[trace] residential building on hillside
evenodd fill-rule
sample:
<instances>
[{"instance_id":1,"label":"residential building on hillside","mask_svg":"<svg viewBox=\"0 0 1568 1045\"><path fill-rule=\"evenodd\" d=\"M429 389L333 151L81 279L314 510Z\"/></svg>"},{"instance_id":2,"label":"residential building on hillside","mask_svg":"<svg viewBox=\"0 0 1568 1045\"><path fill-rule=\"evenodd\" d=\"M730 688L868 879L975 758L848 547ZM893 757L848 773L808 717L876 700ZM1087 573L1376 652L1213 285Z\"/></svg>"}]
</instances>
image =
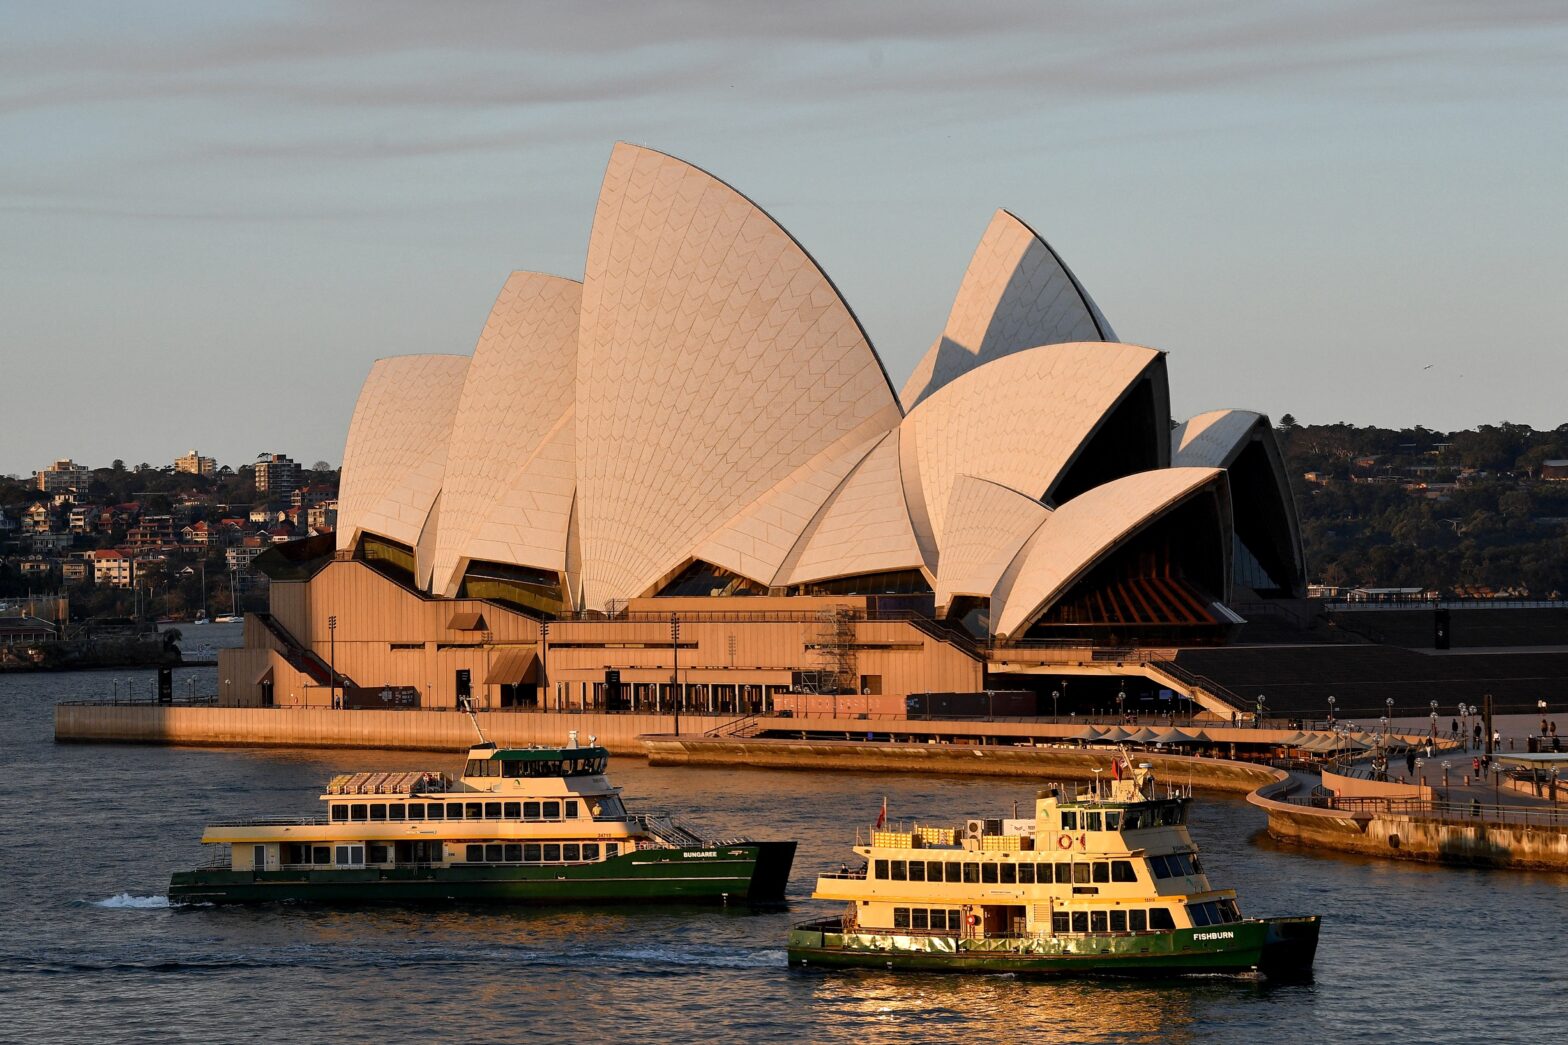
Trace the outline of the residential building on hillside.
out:
<instances>
[{"instance_id":1,"label":"residential building on hillside","mask_svg":"<svg viewBox=\"0 0 1568 1045\"><path fill-rule=\"evenodd\" d=\"M76 464L71 459L63 459L55 462L47 468L35 473L35 481L37 489L48 494L85 490L90 476L90 469Z\"/></svg>"},{"instance_id":2,"label":"residential building on hillside","mask_svg":"<svg viewBox=\"0 0 1568 1045\"><path fill-rule=\"evenodd\" d=\"M298 463L281 454L263 454L254 465L255 487L257 494L268 497L288 497L299 484L300 470Z\"/></svg>"},{"instance_id":3,"label":"residential building on hillside","mask_svg":"<svg viewBox=\"0 0 1568 1045\"><path fill-rule=\"evenodd\" d=\"M105 549L93 553L93 575L94 583L100 586L123 588L130 588L134 579L134 560L126 553L116 549Z\"/></svg>"},{"instance_id":4,"label":"residential building on hillside","mask_svg":"<svg viewBox=\"0 0 1568 1045\"><path fill-rule=\"evenodd\" d=\"M177 472L193 474L210 478L216 476L217 466L215 459L201 456L194 448L185 455L174 460L174 467Z\"/></svg>"}]
</instances>

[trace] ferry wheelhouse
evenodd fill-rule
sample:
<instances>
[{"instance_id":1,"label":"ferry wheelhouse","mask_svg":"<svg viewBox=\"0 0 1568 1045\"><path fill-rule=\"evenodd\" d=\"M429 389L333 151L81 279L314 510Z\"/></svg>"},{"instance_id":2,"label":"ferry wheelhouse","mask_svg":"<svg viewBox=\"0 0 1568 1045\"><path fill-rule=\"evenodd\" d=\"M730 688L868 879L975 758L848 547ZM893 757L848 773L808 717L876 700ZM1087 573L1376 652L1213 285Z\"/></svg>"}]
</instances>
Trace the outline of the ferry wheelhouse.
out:
<instances>
[{"instance_id":1,"label":"ferry wheelhouse","mask_svg":"<svg viewBox=\"0 0 1568 1045\"><path fill-rule=\"evenodd\" d=\"M365 772L335 776L322 796L323 815L300 819L265 819L211 824L201 841L217 848L213 865L173 875L168 893L172 902L243 903L281 901L340 903L472 901L518 903L646 901L768 903L782 900L796 846L793 841L709 840L670 816L628 813L618 789L605 776L609 752L591 743L581 748L573 741L562 748L502 748L486 743L470 748L462 775L453 780L443 772Z\"/></svg>"},{"instance_id":2,"label":"ferry wheelhouse","mask_svg":"<svg viewBox=\"0 0 1568 1045\"><path fill-rule=\"evenodd\" d=\"M788 958L793 965L999 972L1040 975L1105 974L1146 975L1258 971L1280 977L1310 972L1320 927L1318 916L1261 919L1242 917L1234 890L1213 888L1186 825L1191 796L1173 791L1157 796L1152 770L1121 761L1108 788L1072 789L1053 787L1038 792L1033 818L968 820L962 828L918 826L902 831L873 828L867 845L854 846L865 866L819 877L813 898L847 904L841 916L798 925L789 935Z\"/></svg>"}]
</instances>

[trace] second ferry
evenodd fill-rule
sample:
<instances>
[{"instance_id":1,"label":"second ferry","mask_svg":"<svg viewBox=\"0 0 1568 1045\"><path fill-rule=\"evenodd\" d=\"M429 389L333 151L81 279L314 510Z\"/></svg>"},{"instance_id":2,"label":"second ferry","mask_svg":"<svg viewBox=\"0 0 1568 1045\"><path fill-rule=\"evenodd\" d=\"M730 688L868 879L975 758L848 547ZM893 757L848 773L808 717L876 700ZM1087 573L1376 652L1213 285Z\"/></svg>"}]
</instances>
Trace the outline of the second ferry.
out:
<instances>
[{"instance_id":1,"label":"second ferry","mask_svg":"<svg viewBox=\"0 0 1568 1045\"><path fill-rule=\"evenodd\" d=\"M213 865L172 875L168 896L174 903L250 903L284 901L335 903L499 902L504 903L683 902L782 902L796 847L794 841L756 841L745 838L708 839L669 816L630 814L605 774L609 751L592 743L579 748L576 734L561 748L500 748L486 741L470 749L462 775L455 780L440 772L366 772L336 776L322 796L324 816L210 824L201 841L217 849Z\"/></svg>"},{"instance_id":2,"label":"second ferry","mask_svg":"<svg viewBox=\"0 0 1568 1045\"><path fill-rule=\"evenodd\" d=\"M1319 917L1244 918L1233 890L1212 888L1186 825L1190 796L1173 791L1159 796L1149 765L1133 767L1123 752L1107 789L1066 790L1054 787L1039 793L1032 818L968 820L963 827L918 827L904 832L874 827L868 844L854 847L866 866L820 877L813 898L845 903L841 916L797 925L788 938L791 965L1052 975L1154 975L1259 972L1279 979L1309 974L1318 942Z\"/></svg>"}]
</instances>

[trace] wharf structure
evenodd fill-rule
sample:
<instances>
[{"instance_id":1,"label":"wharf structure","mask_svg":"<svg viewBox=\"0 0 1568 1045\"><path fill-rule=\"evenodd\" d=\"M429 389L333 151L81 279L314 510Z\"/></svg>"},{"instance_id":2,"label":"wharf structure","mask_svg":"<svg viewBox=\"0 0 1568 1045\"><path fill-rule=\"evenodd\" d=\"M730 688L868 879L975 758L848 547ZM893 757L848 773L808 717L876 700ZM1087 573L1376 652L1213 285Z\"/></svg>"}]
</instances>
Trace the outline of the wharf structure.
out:
<instances>
[{"instance_id":1,"label":"wharf structure","mask_svg":"<svg viewBox=\"0 0 1568 1045\"><path fill-rule=\"evenodd\" d=\"M674 710L719 716L806 709L812 700L854 698L867 716L903 715L909 694L1013 689L1047 696L1047 675L1083 680L1050 702L1065 713L1073 702L1188 698L1221 719L1251 707L1173 665L1175 648L1225 643L1243 622L1232 602L1300 599L1305 579L1297 519L1271 424L1261 414L1223 409L1176 424L1170 416L1164 352L1118 342L1104 316L1052 248L1017 217L999 210L984 233L943 329L900 394L838 290L799 244L748 198L694 166L642 147L613 148L592 224L583 281L522 271L508 277L471 356L421 355L378 360L360 392L345 449L337 534L275 547L255 560L271 579L270 611L247 618L244 647L221 654L218 703L233 707L477 707L594 711Z\"/></svg>"}]
</instances>

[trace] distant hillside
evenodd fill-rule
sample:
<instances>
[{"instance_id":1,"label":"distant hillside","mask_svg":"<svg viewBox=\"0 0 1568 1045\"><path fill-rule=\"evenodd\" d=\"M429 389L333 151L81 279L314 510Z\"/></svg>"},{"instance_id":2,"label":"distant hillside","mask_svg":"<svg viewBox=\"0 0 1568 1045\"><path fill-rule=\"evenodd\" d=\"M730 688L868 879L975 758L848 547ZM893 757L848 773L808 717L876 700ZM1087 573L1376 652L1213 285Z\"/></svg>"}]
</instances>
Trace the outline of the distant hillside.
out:
<instances>
[{"instance_id":1,"label":"distant hillside","mask_svg":"<svg viewBox=\"0 0 1568 1045\"><path fill-rule=\"evenodd\" d=\"M1300 425L1285 414L1278 429L1302 521L1309 576L1313 583L1381 587L1428 587L1448 594L1460 589L1480 589L1534 598L1568 595L1568 480L1554 477L1566 470L1545 465L1568 459L1568 424L1544 432L1509 423L1456 432L1333 425Z\"/></svg>"}]
</instances>

